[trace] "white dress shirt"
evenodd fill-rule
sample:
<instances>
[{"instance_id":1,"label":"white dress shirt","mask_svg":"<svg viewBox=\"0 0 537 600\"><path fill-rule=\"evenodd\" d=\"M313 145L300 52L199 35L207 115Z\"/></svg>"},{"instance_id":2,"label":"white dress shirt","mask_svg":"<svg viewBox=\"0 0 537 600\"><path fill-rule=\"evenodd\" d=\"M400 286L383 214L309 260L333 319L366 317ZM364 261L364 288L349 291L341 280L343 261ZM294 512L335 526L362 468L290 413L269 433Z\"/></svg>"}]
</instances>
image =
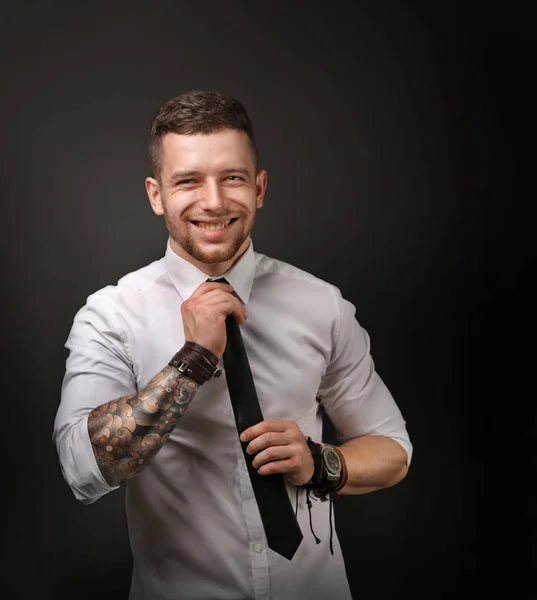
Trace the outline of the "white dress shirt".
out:
<instances>
[{"instance_id":1,"label":"white dress shirt","mask_svg":"<svg viewBox=\"0 0 537 600\"><path fill-rule=\"evenodd\" d=\"M311 532L305 490L299 490L298 519L304 538L291 562L268 548L236 428L224 374L202 385L166 443L145 469L126 483L126 509L133 564L130 600L272 600L323 599L346 600L351 598L340 545L334 531L334 555L329 551L330 533L329 502L313 501L311 509L314 532L321 541L318 545ZM224 275L247 306L248 319L241 328L264 418L295 421L304 434L319 442L322 438L322 407L332 422L341 444L359 435L377 434L393 438L406 450L410 464L412 448L400 410L374 368L368 335L355 318L355 309L334 286L288 264L255 252L252 243L239 261ZM87 430L87 416L96 406L143 389L152 377L163 369L185 341L180 306L208 276L172 251L169 243L164 257L89 296L86 305L77 312L66 345L69 352L53 436L63 474L78 501L89 504L117 488L108 486L95 461ZM287 483L288 493L294 509L297 488Z\"/></svg>"}]
</instances>

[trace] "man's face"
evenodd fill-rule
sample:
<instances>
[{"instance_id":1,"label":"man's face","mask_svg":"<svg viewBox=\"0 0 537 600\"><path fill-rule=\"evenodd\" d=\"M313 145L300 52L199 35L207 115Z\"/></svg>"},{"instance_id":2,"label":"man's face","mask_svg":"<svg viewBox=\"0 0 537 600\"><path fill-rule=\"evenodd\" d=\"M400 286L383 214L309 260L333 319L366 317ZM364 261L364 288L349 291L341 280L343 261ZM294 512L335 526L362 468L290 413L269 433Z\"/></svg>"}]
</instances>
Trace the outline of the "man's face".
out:
<instances>
[{"instance_id":1,"label":"man's face","mask_svg":"<svg viewBox=\"0 0 537 600\"><path fill-rule=\"evenodd\" d=\"M254 154L246 133L232 129L226 129L219 132L205 135L199 134L190 135L166 134L162 140L162 161L160 181L150 178L146 178L146 187L154 212L165 217L166 225L170 235L172 249L179 255L188 260L210 275L216 275L226 271L248 247L257 209L261 207L266 186L266 174L263 170L256 174Z\"/></svg>"}]
</instances>

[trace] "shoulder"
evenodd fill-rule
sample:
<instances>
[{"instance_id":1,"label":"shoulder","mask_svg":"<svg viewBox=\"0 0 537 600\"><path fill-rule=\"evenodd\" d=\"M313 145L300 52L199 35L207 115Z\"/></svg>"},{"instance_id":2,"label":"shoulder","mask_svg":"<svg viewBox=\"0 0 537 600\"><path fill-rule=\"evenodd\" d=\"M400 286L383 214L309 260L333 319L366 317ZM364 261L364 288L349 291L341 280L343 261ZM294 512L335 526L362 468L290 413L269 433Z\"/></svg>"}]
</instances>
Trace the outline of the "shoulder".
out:
<instances>
[{"instance_id":1,"label":"shoulder","mask_svg":"<svg viewBox=\"0 0 537 600\"><path fill-rule=\"evenodd\" d=\"M256 264L256 282L284 285L292 285L297 288L301 287L309 291L314 291L320 294L336 295L341 296L340 290L334 285L310 273L291 264L278 259L273 258L259 252L255 252Z\"/></svg>"},{"instance_id":2,"label":"shoulder","mask_svg":"<svg viewBox=\"0 0 537 600\"><path fill-rule=\"evenodd\" d=\"M341 292L337 286L289 263L255 252L256 262L256 269L255 286L256 290L265 295L274 296L285 299L286 303L294 305L299 309L308 312L320 312L337 318L344 302Z\"/></svg>"},{"instance_id":3,"label":"shoulder","mask_svg":"<svg viewBox=\"0 0 537 600\"><path fill-rule=\"evenodd\" d=\"M88 313L106 316L113 320L122 320L130 313L136 313L154 297L158 297L160 288L171 285L163 257L141 268L124 275L114 284L108 285L94 292L87 297L86 303L77 314L77 318Z\"/></svg>"},{"instance_id":4,"label":"shoulder","mask_svg":"<svg viewBox=\"0 0 537 600\"><path fill-rule=\"evenodd\" d=\"M254 252L256 263L256 278L267 278L290 281L294 281L309 286L320 287L326 289L334 287L329 283L304 270L284 261L274 258L258 252Z\"/></svg>"}]
</instances>

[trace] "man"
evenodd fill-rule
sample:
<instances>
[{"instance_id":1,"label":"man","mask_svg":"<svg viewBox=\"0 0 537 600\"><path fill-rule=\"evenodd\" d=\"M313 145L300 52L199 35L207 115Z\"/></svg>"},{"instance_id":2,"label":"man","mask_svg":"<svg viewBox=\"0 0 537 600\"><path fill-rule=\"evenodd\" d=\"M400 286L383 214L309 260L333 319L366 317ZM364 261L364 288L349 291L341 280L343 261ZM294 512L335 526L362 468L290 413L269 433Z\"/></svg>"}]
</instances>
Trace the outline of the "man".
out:
<instances>
[{"instance_id":1,"label":"man","mask_svg":"<svg viewBox=\"0 0 537 600\"><path fill-rule=\"evenodd\" d=\"M401 413L373 366L367 334L354 318L355 309L334 286L285 263L254 252L251 236L257 209L263 206L268 176L259 166L252 126L244 107L237 100L211 92L188 92L169 101L155 115L148 138L152 176L145 181L153 212L164 217L169 234L166 256L88 297L86 305L77 313L66 346L70 350L54 431L62 472L77 499L90 504L126 482L126 507L133 560L131 600L208 599L284 599L351 598L341 550L333 528L330 499L336 494L361 494L396 484L406 475L412 449ZM253 456L253 467L260 476L277 476L285 482L286 502L292 500L303 538L291 561L269 548L244 457ZM232 317L240 327L263 415L261 422L237 431L222 359L227 344L226 322ZM323 410L333 422L340 443L333 453L337 473L330 479L330 466L319 458ZM221 368L225 377L213 377Z\"/></svg>"}]
</instances>

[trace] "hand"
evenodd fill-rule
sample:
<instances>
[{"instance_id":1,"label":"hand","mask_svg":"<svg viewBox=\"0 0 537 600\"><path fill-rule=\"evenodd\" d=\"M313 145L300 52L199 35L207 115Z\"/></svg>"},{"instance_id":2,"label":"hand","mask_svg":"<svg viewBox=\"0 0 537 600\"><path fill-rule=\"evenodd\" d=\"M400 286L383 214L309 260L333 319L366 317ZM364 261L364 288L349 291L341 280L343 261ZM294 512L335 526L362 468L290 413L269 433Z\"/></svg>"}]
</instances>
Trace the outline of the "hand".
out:
<instances>
[{"instance_id":1,"label":"hand","mask_svg":"<svg viewBox=\"0 0 537 600\"><path fill-rule=\"evenodd\" d=\"M181 306L185 337L185 341L193 342L202 346L215 354L219 359L222 355L226 345L226 336L225 319L230 313L234 316L240 326L247 318L245 308L238 298L232 295L233 287L229 284L213 282L203 282Z\"/></svg>"},{"instance_id":2,"label":"hand","mask_svg":"<svg viewBox=\"0 0 537 600\"><path fill-rule=\"evenodd\" d=\"M311 480L314 470L314 464L312 456L304 435L296 423L291 421L265 420L243 431L239 438L244 442L249 441L247 448L249 454L257 454L253 461L253 465L261 475L279 473L283 474L290 483L297 486L307 483Z\"/></svg>"}]
</instances>

